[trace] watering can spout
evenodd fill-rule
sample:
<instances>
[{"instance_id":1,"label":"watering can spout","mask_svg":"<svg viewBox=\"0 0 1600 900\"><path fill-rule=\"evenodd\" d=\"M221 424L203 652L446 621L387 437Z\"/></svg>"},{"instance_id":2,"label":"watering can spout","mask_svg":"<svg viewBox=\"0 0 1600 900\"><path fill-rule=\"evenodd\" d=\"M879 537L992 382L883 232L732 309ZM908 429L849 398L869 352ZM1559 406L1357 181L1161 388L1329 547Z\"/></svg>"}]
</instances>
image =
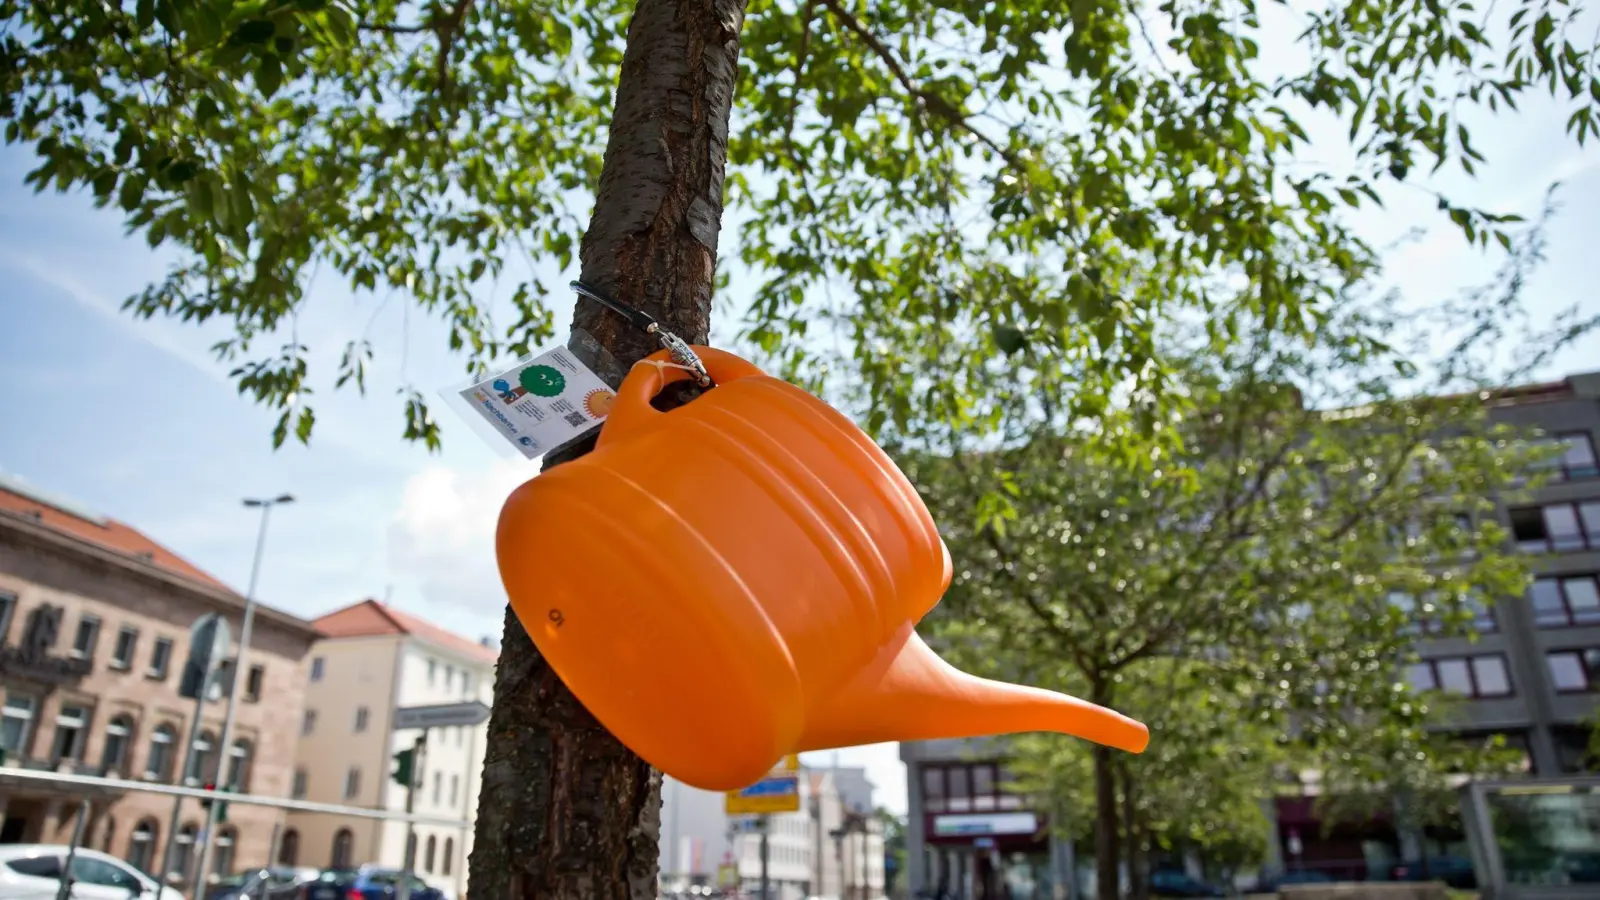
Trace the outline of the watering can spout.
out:
<instances>
[{"instance_id":1,"label":"watering can spout","mask_svg":"<svg viewBox=\"0 0 1600 900\"><path fill-rule=\"evenodd\" d=\"M905 641L892 643L881 659L850 685L809 716L799 749L803 751L881 742L961 738L1043 731L1072 735L1121 750L1139 753L1149 744L1147 727L1114 711L1065 694L985 679L960 671L942 660L907 626Z\"/></svg>"}]
</instances>

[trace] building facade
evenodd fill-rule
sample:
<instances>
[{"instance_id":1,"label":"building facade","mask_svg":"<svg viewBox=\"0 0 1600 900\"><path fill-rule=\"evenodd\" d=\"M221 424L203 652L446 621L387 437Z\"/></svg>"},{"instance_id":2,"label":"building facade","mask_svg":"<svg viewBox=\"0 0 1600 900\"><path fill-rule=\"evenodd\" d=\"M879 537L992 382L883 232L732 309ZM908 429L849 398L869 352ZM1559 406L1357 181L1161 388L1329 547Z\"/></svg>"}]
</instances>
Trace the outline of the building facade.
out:
<instances>
[{"instance_id":1,"label":"building facade","mask_svg":"<svg viewBox=\"0 0 1600 900\"><path fill-rule=\"evenodd\" d=\"M1595 451L1600 440L1600 372L1576 374L1559 381L1509 389L1491 400L1490 421L1543 435L1539 440L1559 446L1545 485L1527 496L1500 503L1496 515L1512 540L1512 551L1527 555L1535 579L1524 597L1499 599L1475 619L1473 636L1430 638L1425 622L1417 626L1421 660L1405 674L1414 688L1446 691L1462 698L1446 727L1467 737L1498 735L1526 754L1528 772L1541 776L1571 775L1587 770L1586 746L1600 688L1600 468ZM1319 869L1346 878L1384 878L1392 866L1427 855L1466 855L1460 835L1450 828L1424 835L1398 832L1390 819L1328 828L1317 816L1314 784L1297 795L1280 797L1273 807L1273 866ZM1427 599L1397 596L1390 601L1415 609Z\"/></svg>"},{"instance_id":2,"label":"building facade","mask_svg":"<svg viewBox=\"0 0 1600 900\"><path fill-rule=\"evenodd\" d=\"M304 713L294 728L300 742L292 787L294 796L311 801L404 811L407 789L391 780L395 754L411 748L421 732L395 729L392 714L396 708L471 701L491 703L497 651L369 599L318 618L314 624L325 635L307 657ZM404 823L356 820L321 814L291 813L278 858L285 865L344 866L371 863L398 866L404 862L407 828ZM431 729L418 766L420 781L414 811L472 822L476 815L487 725ZM466 860L471 848L472 831L418 825L416 832L415 870L425 881L457 897L467 894Z\"/></svg>"},{"instance_id":3,"label":"building facade","mask_svg":"<svg viewBox=\"0 0 1600 900\"><path fill-rule=\"evenodd\" d=\"M908 812L906 826L906 880L912 897L923 891L958 900L1039 900L1068 896L1074 865L1070 843L1053 839L1044 813L1031 807L1028 799L1008 792L1002 787L1012 780L1006 768L1006 746L1001 738L902 742L899 750L908 778Z\"/></svg>"},{"instance_id":4,"label":"building facade","mask_svg":"<svg viewBox=\"0 0 1600 900\"><path fill-rule=\"evenodd\" d=\"M188 770L185 749L196 704L177 692L192 623L209 612L225 615L237 636L245 599L131 527L15 481L0 480L0 729L0 810L0 843L66 843L80 802L89 802L85 844L116 855L154 875L166 865L170 882L192 881L195 849L204 812L193 799L178 804L177 830L170 830L175 800L141 791L49 785L10 773L39 769L195 786L216 779L239 792L282 797L289 793L304 687L303 662L318 633L310 623L268 607L258 607L232 748L217 747L226 702L205 703ZM268 861L272 837L285 820L281 810L234 804L211 846L214 874ZM218 772L219 757L227 761L227 772Z\"/></svg>"}]
</instances>

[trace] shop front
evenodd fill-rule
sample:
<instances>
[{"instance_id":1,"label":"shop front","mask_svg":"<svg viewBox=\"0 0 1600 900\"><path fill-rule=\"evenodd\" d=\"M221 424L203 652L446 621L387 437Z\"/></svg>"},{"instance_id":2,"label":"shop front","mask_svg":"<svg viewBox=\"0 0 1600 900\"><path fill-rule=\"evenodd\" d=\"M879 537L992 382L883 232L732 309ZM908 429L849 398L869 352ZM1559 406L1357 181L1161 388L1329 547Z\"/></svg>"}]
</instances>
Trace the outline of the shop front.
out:
<instances>
[{"instance_id":1,"label":"shop front","mask_svg":"<svg viewBox=\"0 0 1600 900\"><path fill-rule=\"evenodd\" d=\"M1050 841L1040 816L1028 810L932 814L927 816L925 873L935 896L957 900L1048 900L1052 895Z\"/></svg>"}]
</instances>

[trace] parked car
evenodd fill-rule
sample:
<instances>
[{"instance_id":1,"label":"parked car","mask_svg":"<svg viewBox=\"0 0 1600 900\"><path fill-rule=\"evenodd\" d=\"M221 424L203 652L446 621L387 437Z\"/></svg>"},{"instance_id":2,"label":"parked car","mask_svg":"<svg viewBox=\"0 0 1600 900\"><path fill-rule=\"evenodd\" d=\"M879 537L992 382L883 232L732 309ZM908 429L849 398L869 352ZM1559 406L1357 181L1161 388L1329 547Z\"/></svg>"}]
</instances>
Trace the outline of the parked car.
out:
<instances>
[{"instance_id":1,"label":"parked car","mask_svg":"<svg viewBox=\"0 0 1600 900\"><path fill-rule=\"evenodd\" d=\"M1222 897L1226 894L1222 889L1194 878L1181 870L1157 870L1151 873L1149 883L1151 895L1158 897L1191 898L1210 897Z\"/></svg>"},{"instance_id":2,"label":"parked car","mask_svg":"<svg viewBox=\"0 0 1600 900\"><path fill-rule=\"evenodd\" d=\"M1334 883L1336 879L1326 873L1316 870L1305 870L1301 869L1262 876L1248 893L1276 893L1282 886L1289 885Z\"/></svg>"},{"instance_id":3,"label":"parked car","mask_svg":"<svg viewBox=\"0 0 1600 900\"><path fill-rule=\"evenodd\" d=\"M314 879L300 885L299 900L395 900L402 873L398 869L373 865L365 865L355 869L324 870ZM443 900L443 892L428 885L415 875L410 875L410 895L413 900Z\"/></svg>"},{"instance_id":4,"label":"parked car","mask_svg":"<svg viewBox=\"0 0 1600 900\"><path fill-rule=\"evenodd\" d=\"M72 900L183 900L181 893L170 887L163 886L121 860L101 852L80 848L74 852L69 876ZM56 900L69 848L62 845L17 844L0 846L0 900Z\"/></svg>"},{"instance_id":5,"label":"parked car","mask_svg":"<svg viewBox=\"0 0 1600 900\"><path fill-rule=\"evenodd\" d=\"M270 867L248 870L215 880L208 887L207 900L297 900L300 886L319 875L318 870L305 868Z\"/></svg>"},{"instance_id":6,"label":"parked car","mask_svg":"<svg viewBox=\"0 0 1600 900\"><path fill-rule=\"evenodd\" d=\"M1460 889L1474 889L1478 886L1471 860L1457 856L1429 857L1425 865L1419 860L1402 862L1391 869L1391 877L1396 881L1439 881L1450 887Z\"/></svg>"}]
</instances>

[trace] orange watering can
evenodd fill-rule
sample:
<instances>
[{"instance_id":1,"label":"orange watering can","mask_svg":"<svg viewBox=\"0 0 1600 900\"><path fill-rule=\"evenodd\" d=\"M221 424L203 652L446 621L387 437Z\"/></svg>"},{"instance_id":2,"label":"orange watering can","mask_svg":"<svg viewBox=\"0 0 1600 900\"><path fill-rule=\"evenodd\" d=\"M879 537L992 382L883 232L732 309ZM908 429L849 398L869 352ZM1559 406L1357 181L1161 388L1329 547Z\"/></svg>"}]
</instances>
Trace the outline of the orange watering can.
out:
<instances>
[{"instance_id":1,"label":"orange watering can","mask_svg":"<svg viewBox=\"0 0 1600 900\"><path fill-rule=\"evenodd\" d=\"M717 387L667 414L649 405L655 394L685 372L663 366L664 351L634 367L622 384L594 452L528 480L507 499L499 521L496 555L511 604L540 651L587 709L624 744L663 772L700 789L735 790L759 780L787 753L880 742L1053 730L1139 753L1149 741L1146 727L1111 710L1065 695L977 678L945 664L912 628L938 601L952 579L951 559L923 502L892 460L853 423L819 399L727 352L695 347Z\"/></svg>"}]
</instances>

